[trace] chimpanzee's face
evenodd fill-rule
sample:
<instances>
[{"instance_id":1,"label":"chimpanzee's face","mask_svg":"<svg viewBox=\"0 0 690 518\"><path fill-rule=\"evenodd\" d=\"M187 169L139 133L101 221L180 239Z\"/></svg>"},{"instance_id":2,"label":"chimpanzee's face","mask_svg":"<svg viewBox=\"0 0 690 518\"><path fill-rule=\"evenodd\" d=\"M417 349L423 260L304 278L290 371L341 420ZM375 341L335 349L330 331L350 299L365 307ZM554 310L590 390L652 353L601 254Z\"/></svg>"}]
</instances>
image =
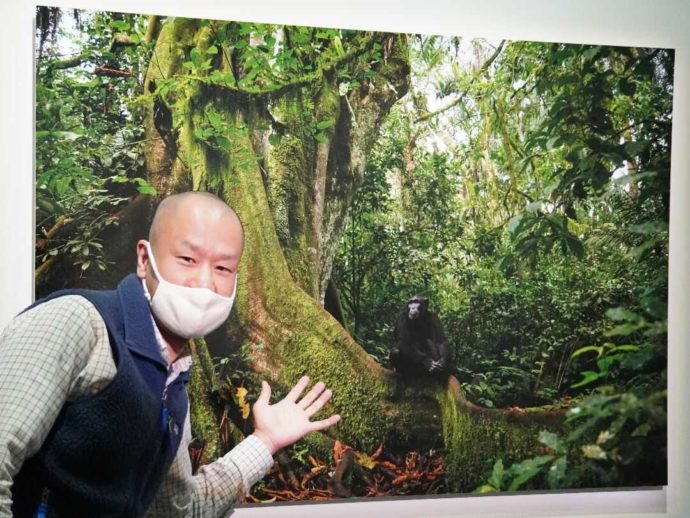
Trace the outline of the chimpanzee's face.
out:
<instances>
[{"instance_id":1,"label":"chimpanzee's face","mask_svg":"<svg viewBox=\"0 0 690 518\"><path fill-rule=\"evenodd\" d=\"M409 300L408 305L408 318L411 320L418 318L421 314L423 310L423 301L416 297Z\"/></svg>"}]
</instances>

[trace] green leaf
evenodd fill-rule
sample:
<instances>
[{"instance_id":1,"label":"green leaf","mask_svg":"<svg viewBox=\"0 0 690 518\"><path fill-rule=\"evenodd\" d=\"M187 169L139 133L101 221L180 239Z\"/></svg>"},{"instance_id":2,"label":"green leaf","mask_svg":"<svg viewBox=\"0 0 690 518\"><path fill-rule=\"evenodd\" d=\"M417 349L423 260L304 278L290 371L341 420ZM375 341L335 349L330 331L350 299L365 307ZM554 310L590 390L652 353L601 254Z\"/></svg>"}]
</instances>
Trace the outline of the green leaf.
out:
<instances>
[{"instance_id":1,"label":"green leaf","mask_svg":"<svg viewBox=\"0 0 690 518\"><path fill-rule=\"evenodd\" d=\"M206 54L214 55L218 53L218 47L214 45L212 45L205 50Z\"/></svg>"},{"instance_id":2,"label":"green leaf","mask_svg":"<svg viewBox=\"0 0 690 518\"><path fill-rule=\"evenodd\" d=\"M550 150L558 146L559 145L561 136L559 135L554 135L548 140L546 144L546 148Z\"/></svg>"},{"instance_id":3,"label":"green leaf","mask_svg":"<svg viewBox=\"0 0 690 518\"><path fill-rule=\"evenodd\" d=\"M221 115L217 112L213 110L207 110L207 116L209 121L214 128L221 128L223 125L223 123Z\"/></svg>"},{"instance_id":4,"label":"green leaf","mask_svg":"<svg viewBox=\"0 0 690 518\"><path fill-rule=\"evenodd\" d=\"M81 136L77 133L70 131L37 131L35 135L37 139L44 138L52 137L53 138L69 140L70 141L75 140Z\"/></svg>"},{"instance_id":5,"label":"green leaf","mask_svg":"<svg viewBox=\"0 0 690 518\"><path fill-rule=\"evenodd\" d=\"M514 465L510 468L510 472L516 472L516 475L507 489L510 491L514 491L520 488L524 484L535 476L540 473L542 467L551 461L555 457L549 455L531 458Z\"/></svg>"},{"instance_id":6,"label":"green leaf","mask_svg":"<svg viewBox=\"0 0 690 518\"><path fill-rule=\"evenodd\" d=\"M642 141L634 141L626 142L623 146L626 153L631 157L635 157L637 156L647 149L649 145L649 141L644 140Z\"/></svg>"},{"instance_id":7,"label":"green leaf","mask_svg":"<svg viewBox=\"0 0 690 518\"><path fill-rule=\"evenodd\" d=\"M567 245L571 252L579 259L583 259L585 254L584 246L580 240L569 234L566 238Z\"/></svg>"},{"instance_id":8,"label":"green leaf","mask_svg":"<svg viewBox=\"0 0 690 518\"><path fill-rule=\"evenodd\" d=\"M525 207L525 211L527 212L534 213L540 211L543 205L541 201L535 201L530 203Z\"/></svg>"},{"instance_id":9,"label":"green leaf","mask_svg":"<svg viewBox=\"0 0 690 518\"><path fill-rule=\"evenodd\" d=\"M269 135L268 139L269 143L273 146L278 146L281 140L280 135L276 134L277 133L273 133Z\"/></svg>"},{"instance_id":10,"label":"green leaf","mask_svg":"<svg viewBox=\"0 0 690 518\"><path fill-rule=\"evenodd\" d=\"M230 141L227 137L223 136L216 136L215 141L218 146L219 147L228 153L232 151L232 145Z\"/></svg>"},{"instance_id":11,"label":"green leaf","mask_svg":"<svg viewBox=\"0 0 690 518\"><path fill-rule=\"evenodd\" d=\"M320 121L317 125L316 124L317 128L321 130L326 129L334 125L336 120L332 119L328 119L326 120Z\"/></svg>"},{"instance_id":12,"label":"green leaf","mask_svg":"<svg viewBox=\"0 0 690 518\"><path fill-rule=\"evenodd\" d=\"M635 259L639 259L641 257L649 250L657 246L659 242L656 238L652 238L645 241L639 245L630 250L627 255Z\"/></svg>"},{"instance_id":13,"label":"green leaf","mask_svg":"<svg viewBox=\"0 0 690 518\"><path fill-rule=\"evenodd\" d=\"M611 319L617 321L621 321L636 322L640 321L641 317L637 314L633 312L622 307L617 307L615 308L611 308L606 311L606 316Z\"/></svg>"},{"instance_id":14,"label":"green leaf","mask_svg":"<svg viewBox=\"0 0 690 518\"><path fill-rule=\"evenodd\" d=\"M639 330L641 325L630 323L625 323L616 326L604 332L604 336L610 337L613 336L627 336Z\"/></svg>"},{"instance_id":15,"label":"green leaf","mask_svg":"<svg viewBox=\"0 0 690 518\"><path fill-rule=\"evenodd\" d=\"M321 133L317 133L315 136L315 138L318 142L323 143L329 142L328 141L329 139L328 138L325 134Z\"/></svg>"},{"instance_id":16,"label":"green leaf","mask_svg":"<svg viewBox=\"0 0 690 518\"><path fill-rule=\"evenodd\" d=\"M640 425L631 433L632 437L644 437L648 435L651 430L651 425L648 423L644 423Z\"/></svg>"},{"instance_id":17,"label":"green leaf","mask_svg":"<svg viewBox=\"0 0 690 518\"><path fill-rule=\"evenodd\" d=\"M605 460L607 456L605 451L599 446L595 444L588 444L590 445L585 445L581 448L583 455L587 458L598 460Z\"/></svg>"},{"instance_id":18,"label":"green leaf","mask_svg":"<svg viewBox=\"0 0 690 518\"><path fill-rule=\"evenodd\" d=\"M156 195L157 193L156 189L153 186L149 185L142 185L137 187L137 191L142 194L149 195Z\"/></svg>"},{"instance_id":19,"label":"green leaf","mask_svg":"<svg viewBox=\"0 0 690 518\"><path fill-rule=\"evenodd\" d=\"M647 313L651 316L656 319L661 319L667 317L667 305L656 297L652 296L647 296L649 297L644 297L641 301L642 306Z\"/></svg>"},{"instance_id":20,"label":"green leaf","mask_svg":"<svg viewBox=\"0 0 690 518\"><path fill-rule=\"evenodd\" d=\"M482 494L499 491L500 490L489 485L486 485L486 484L481 486L474 490L474 493Z\"/></svg>"},{"instance_id":21,"label":"green leaf","mask_svg":"<svg viewBox=\"0 0 690 518\"><path fill-rule=\"evenodd\" d=\"M505 471L502 459L498 459L493 466L492 473L488 481L489 484L493 487L500 490L503 484L503 480L505 475Z\"/></svg>"},{"instance_id":22,"label":"green leaf","mask_svg":"<svg viewBox=\"0 0 690 518\"><path fill-rule=\"evenodd\" d=\"M566 448L564 443L558 435L552 432L546 431L545 430L540 432L538 440L543 444L557 453L562 454L566 453Z\"/></svg>"},{"instance_id":23,"label":"green leaf","mask_svg":"<svg viewBox=\"0 0 690 518\"><path fill-rule=\"evenodd\" d=\"M634 233L644 235L653 235L658 233L668 231L668 224L661 220L653 220L644 223L638 224L633 224L628 226L629 230Z\"/></svg>"},{"instance_id":24,"label":"green leaf","mask_svg":"<svg viewBox=\"0 0 690 518\"><path fill-rule=\"evenodd\" d=\"M547 475L547 482L552 489L559 488L562 486L562 482L565 477L565 474L567 465L567 461L565 456L561 456L555 460L549 468Z\"/></svg>"},{"instance_id":25,"label":"green leaf","mask_svg":"<svg viewBox=\"0 0 690 518\"><path fill-rule=\"evenodd\" d=\"M579 382L571 385L571 388L578 388L591 383L598 380L604 376L602 373L590 371L585 371L580 373L584 378Z\"/></svg>"},{"instance_id":26,"label":"green leaf","mask_svg":"<svg viewBox=\"0 0 690 518\"><path fill-rule=\"evenodd\" d=\"M571 354L571 358L574 358L584 353L592 351L597 353L597 356L601 356L603 352L603 348L602 346L598 346L590 345L591 346L586 346L578 349Z\"/></svg>"},{"instance_id":27,"label":"green leaf","mask_svg":"<svg viewBox=\"0 0 690 518\"><path fill-rule=\"evenodd\" d=\"M585 51L582 55L585 60L590 61L596 58L599 53L601 49L601 47L599 46L595 46Z\"/></svg>"},{"instance_id":28,"label":"green leaf","mask_svg":"<svg viewBox=\"0 0 690 518\"><path fill-rule=\"evenodd\" d=\"M520 215L516 215L509 220L506 228L511 234L515 234L515 231L518 227L520 223L522 216Z\"/></svg>"},{"instance_id":29,"label":"green leaf","mask_svg":"<svg viewBox=\"0 0 690 518\"><path fill-rule=\"evenodd\" d=\"M123 20L115 20L110 23L112 28L121 31L125 31L129 29L130 27L129 23Z\"/></svg>"}]
</instances>

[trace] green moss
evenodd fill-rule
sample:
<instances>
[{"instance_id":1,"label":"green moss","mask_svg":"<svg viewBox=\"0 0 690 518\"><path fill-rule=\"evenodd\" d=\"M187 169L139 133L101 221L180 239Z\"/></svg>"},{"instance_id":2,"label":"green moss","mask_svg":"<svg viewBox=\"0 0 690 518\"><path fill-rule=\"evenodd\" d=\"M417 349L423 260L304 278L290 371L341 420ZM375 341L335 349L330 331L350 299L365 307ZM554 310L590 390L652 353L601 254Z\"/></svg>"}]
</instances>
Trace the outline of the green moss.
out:
<instances>
[{"instance_id":1,"label":"green moss","mask_svg":"<svg viewBox=\"0 0 690 518\"><path fill-rule=\"evenodd\" d=\"M499 457L509 462L522 459L533 455L538 443L537 439L539 427L533 424L508 422L504 417L496 414L479 414L471 413L466 409L460 409L449 390L440 390L438 396L442 412L443 434L446 449L445 466L449 489L454 492L468 492L474 490L486 479L495 460Z\"/></svg>"},{"instance_id":2,"label":"green moss","mask_svg":"<svg viewBox=\"0 0 690 518\"><path fill-rule=\"evenodd\" d=\"M269 191L269 200L276 224L276 231L282 244L288 243L291 236L302 234L306 226L305 215L305 191L306 193L305 176L308 165L300 139L292 135L284 135L270 153L268 166L271 173Z\"/></svg>"},{"instance_id":3,"label":"green moss","mask_svg":"<svg viewBox=\"0 0 690 518\"><path fill-rule=\"evenodd\" d=\"M315 116L317 122L328 120L332 120L337 121L340 112L341 100L338 87L332 81L327 81L323 83L318 95L318 100L316 106L316 111ZM327 131L332 134L335 130L335 126L331 126Z\"/></svg>"},{"instance_id":4,"label":"green moss","mask_svg":"<svg viewBox=\"0 0 690 518\"><path fill-rule=\"evenodd\" d=\"M162 27L156 43L157 51L152 59L153 66L149 66L149 74L157 79L164 78L169 78L178 72L183 61L183 57L178 54L178 49L185 49L194 45L194 40L198 25L198 20L181 18L177 18L171 23L165 23Z\"/></svg>"},{"instance_id":5,"label":"green moss","mask_svg":"<svg viewBox=\"0 0 690 518\"><path fill-rule=\"evenodd\" d=\"M321 433L309 433L301 441L310 451L325 462L330 463L334 463L333 454L333 441Z\"/></svg>"},{"instance_id":6,"label":"green moss","mask_svg":"<svg viewBox=\"0 0 690 518\"><path fill-rule=\"evenodd\" d=\"M192 367L188 389L190 404L190 418L193 437L201 439L205 445L202 464L212 461L220 455L219 429L213 406L210 399L210 379L207 372L212 366L210 357L204 341L198 340L196 346L196 353Z\"/></svg>"},{"instance_id":7,"label":"green moss","mask_svg":"<svg viewBox=\"0 0 690 518\"><path fill-rule=\"evenodd\" d=\"M388 394L388 387L363 364L362 360L358 358L342 344L342 338L336 326L325 319L321 319L320 328L316 333L307 326L303 327L310 334L295 335L286 340L283 351L273 351L281 363L281 383L288 388L302 375L308 374L314 382L319 380L324 381L333 392L332 402L322 412L322 416L337 412L343 417L334 432L343 441L360 449L368 450L386 440L389 427L381 402L385 400Z\"/></svg>"},{"instance_id":8,"label":"green moss","mask_svg":"<svg viewBox=\"0 0 690 518\"><path fill-rule=\"evenodd\" d=\"M308 373L314 382L321 379L334 391L334 399L321 414L341 413L343 419L332 433L357 448L368 451L387 439L391 427L390 416L397 413L397 407L386 408L389 388L380 373L372 369L367 357L305 291L310 292L311 279L318 279L318 274L312 270L311 198L315 150L313 131L319 121L337 117L340 99L333 84L318 87L319 105L314 104L314 92L302 91L277 101L284 113L276 118L286 128L280 143L271 150L269 196L272 188L279 187L274 199L285 199L285 210L277 211L276 226L267 199L267 190L256 160L240 165L245 156L254 155L249 130L257 127L256 114L248 100L190 81L180 80L171 98L177 119L178 164L184 162L185 176L191 177L194 189L209 189L218 193L236 209L247 229L239 295L234 318L246 330L247 338L266 343L267 368L282 389L289 388L303 374ZM194 137L194 130L204 122L204 108L210 105L217 109L232 130L227 136L233 147L227 159L210 152L207 144ZM204 44L204 36L195 36L198 26L185 21L176 22L165 45L157 47L166 65L164 70L181 71L179 48L187 55L191 46ZM195 369L193 386L190 390L194 404L193 415L195 434L207 437L218 429L202 381L200 361ZM276 232L285 240L285 253L281 248ZM410 410L401 413L408 422L413 418ZM317 434L308 439L317 448L319 439Z\"/></svg>"},{"instance_id":9,"label":"green moss","mask_svg":"<svg viewBox=\"0 0 690 518\"><path fill-rule=\"evenodd\" d=\"M284 135L278 144L272 148L268 158L268 167L271 173L267 190L269 203L275 224L275 228L281 245L285 251L290 271L297 282L305 291L311 292L311 280L315 274L313 270L315 262L313 257L309 256L307 250L313 245L309 231L311 218L311 200L305 196L312 190L309 184L313 175L311 163L305 154L303 142L297 135Z\"/></svg>"}]
</instances>

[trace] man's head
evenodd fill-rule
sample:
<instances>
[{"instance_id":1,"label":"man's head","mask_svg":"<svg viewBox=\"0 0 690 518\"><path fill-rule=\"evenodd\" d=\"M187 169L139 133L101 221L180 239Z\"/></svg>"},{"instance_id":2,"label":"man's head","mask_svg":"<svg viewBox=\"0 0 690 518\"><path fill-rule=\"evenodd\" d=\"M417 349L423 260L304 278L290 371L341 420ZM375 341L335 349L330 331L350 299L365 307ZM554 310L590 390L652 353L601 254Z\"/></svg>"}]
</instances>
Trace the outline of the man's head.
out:
<instances>
[{"instance_id":1,"label":"man's head","mask_svg":"<svg viewBox=\"0 0 690 518\"><path fill-rule=\"evenodd\" d=\"M244 237L241 223L236 213L221 200L210 193L198 192L187 192L166 197L159 205L154 216L149 235L150 247L158 273L168 283L189 288L205 288L222 297L233 297L240 258L242 254ZM154 272L146 240L137 242L137 276L144 280L149 293L154 298L160 282Z\"/></svg>"}]
</instances>

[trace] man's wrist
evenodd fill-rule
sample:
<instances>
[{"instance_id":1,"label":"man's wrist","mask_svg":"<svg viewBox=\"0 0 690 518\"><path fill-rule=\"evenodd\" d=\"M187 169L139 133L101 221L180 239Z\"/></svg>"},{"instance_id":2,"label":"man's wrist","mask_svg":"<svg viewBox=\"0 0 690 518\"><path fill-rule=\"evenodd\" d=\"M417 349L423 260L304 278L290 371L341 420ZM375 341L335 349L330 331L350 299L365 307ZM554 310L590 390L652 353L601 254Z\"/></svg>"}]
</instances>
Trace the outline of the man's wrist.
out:
<instances>
[{"instance_id":1,"label":"man's wrist","mask_svg":"<svg viewBox=\"0 0 690 518\"><path fill-rule=\"evenodd\" d=\"M261 440L268 450L273 456L279 448L276 447L274 443L270 438L264 431L260 430L255 430L252 435Z\"/></svg>"}]
</instances>

